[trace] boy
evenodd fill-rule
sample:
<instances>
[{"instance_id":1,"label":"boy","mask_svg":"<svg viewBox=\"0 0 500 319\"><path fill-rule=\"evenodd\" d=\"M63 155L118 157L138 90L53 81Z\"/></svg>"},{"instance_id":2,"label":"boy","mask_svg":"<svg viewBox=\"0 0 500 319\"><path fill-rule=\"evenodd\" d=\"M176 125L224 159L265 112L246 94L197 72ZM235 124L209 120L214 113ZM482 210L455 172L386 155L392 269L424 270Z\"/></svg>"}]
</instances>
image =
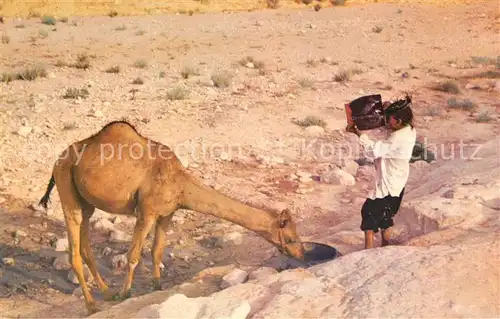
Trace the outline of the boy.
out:
<instances>
[{"instance_id":1,"label":"boy","mask_svg":"<svg viewBox=\"0 0 500 319\"><path fill-rule=\"evenodd\" d=\"M382 247L389 244L391 228L394 224L393 219L399 209L409 175L409 165L416 139L416 131L413 124L413 113L410 107L411 98L407 95L404 100L397 101L389 105L384 111L386 118L386 126L390 132L389 139L380 141L373 141L364 134L360 133L357 127L348 125L345 131L354 133L360 137L360 141L369 156L373 157L376 170L374 184L374 189L363 205L361 211L362 222L360 228L365 234L365 249L373 248L374 233L378 233L379 227L382 231Z\"/></svg>"}]
</instances>

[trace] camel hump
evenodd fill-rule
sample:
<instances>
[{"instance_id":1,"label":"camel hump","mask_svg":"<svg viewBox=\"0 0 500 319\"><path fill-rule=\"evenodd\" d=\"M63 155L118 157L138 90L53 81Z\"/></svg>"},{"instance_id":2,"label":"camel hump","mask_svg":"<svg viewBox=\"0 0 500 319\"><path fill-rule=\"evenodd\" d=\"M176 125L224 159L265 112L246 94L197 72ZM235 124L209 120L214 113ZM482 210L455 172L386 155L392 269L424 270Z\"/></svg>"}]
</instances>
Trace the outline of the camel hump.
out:
<instances>
[{"instance_id":1,"label":"camel hump","mask_svg":"<svg viewBox=\"0 0 500 319\"><path fill-rule=\"evenodd\" d=\"M131 130L137 134L139 134L136 128L130 123L124 120L116 120L118 121L113 121L108 123L104 126L102 128L99 132L109 131L122 130L126 130L130 131Z\"/></svg>"}]
</instances>

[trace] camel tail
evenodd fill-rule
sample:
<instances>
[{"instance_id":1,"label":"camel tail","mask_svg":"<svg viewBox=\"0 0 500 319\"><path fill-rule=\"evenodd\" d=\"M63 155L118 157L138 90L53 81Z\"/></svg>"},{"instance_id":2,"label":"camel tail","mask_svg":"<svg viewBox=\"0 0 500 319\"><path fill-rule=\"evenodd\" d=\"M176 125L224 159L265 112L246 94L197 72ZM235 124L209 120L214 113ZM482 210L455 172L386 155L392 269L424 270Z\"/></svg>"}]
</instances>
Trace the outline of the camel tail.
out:
<instances>
[{"instance_id":1,"label":"camel tail","mask_svg":"<svg viewBox=\"0 0 500 319\"><path fill-rule=\"evenodd\" d=\"M55 184L54 176L52 175L50 179L48 184L47 189L44 195L41 199L39 203L39 205L43 206L46 210L48 207L48 203L50 200L50 194Z\"/></svg>"}]
</instances>

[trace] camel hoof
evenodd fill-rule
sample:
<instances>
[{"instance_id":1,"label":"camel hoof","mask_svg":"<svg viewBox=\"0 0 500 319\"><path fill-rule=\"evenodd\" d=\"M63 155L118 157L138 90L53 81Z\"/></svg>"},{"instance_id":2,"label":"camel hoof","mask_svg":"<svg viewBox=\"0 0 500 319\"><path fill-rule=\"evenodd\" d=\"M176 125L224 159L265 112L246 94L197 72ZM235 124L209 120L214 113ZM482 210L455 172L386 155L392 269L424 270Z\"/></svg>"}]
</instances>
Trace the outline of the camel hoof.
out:
<instances>
[{"instance_id":1,"label":"camel hoof","mask_svg":"<svg viewBox=\"0 0 500 319\"><path fill-rule=\"evenodd\" d=\"M95 304L89 304L91 305L87 305L87 312L88 316L92 315L100 311L96 306Z\"/></svg>"},{"instance_id":2,"label":"camel hoof","mask_svg":"<svg viewBox=\"0 0 500 319\"><path fill-rule=\"evenodd\" d=\"M153 286L153 290L156 291L161 291L162 289L160 282L158 279L153 279L152 286Z\"/></svg>"}]
</instances>

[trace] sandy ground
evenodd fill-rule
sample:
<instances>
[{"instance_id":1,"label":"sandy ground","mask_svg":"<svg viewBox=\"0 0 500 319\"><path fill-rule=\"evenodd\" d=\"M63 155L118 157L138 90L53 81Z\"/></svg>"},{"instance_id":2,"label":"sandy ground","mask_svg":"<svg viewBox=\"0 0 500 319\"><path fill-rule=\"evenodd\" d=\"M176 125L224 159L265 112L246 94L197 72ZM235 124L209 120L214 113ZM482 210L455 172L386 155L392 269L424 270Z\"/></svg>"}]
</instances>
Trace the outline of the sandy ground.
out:
<instances>
[{"instance_id":1,"label":"sandy ground","mask_svg":"<svg viewBox=\"0 0 500 319\"><path fill-rule=\"evenodd\" d=\"M16 20L8 19L1 25L0 73L10 74L37 65L44 67L48 74L33 81L0 82L0 256L15 259L15 265L0 264L0 291L6 298L0 299L0 308L6 317L77 317L85 315L83 303L73 292L77 286L66 279L68 271L53 269L54 239L66 237L57 192L53 192L50 216L24 209L43 195L56 157L69 143L88 136L111 120L128 119L146 136L173 147L192 172L222 192L241 200L269 206L281 204L291 207L303 237L313 237L335 226L359 223L359 208L371 184L371 176L358 175L354 186L296 182L292 175L302 170L316 175L325 164L338 162L337 156L321 156L321 145L339 150L342 145L356 145L356 138L342 133L345 126L344 103L364 94L381 93L384 100L394 99L407 89L413 93L419 139L437 147L438 162L460 143L482 143L498 133L499 96L498 25L498 3L490 1L464 5L440 7L416 4L370 4L352 7L296 10L284 9L226 14L164 15L133 17L70 17L68 23L42 24L38 18ZM207 267L232 264L255 266L265 263L276 251L252 233L214 218L187 211L173 227L164 261L166 268L164 279L165 288L181 283ZM110 243L105 232L94 229L92 240L106 278L119 288L124 272L112 269L111 258L126 251L130 242ZM325 132L317 138L293 121L314 115L325 122ZM145 269L138 271L133 292L137 295L150 292L149 255L145 252ZM220 241L227 229L243 233L243 245ZM63 98L69 88L86 89L89 95L81 99ZM447 81L457 83L460 93L444 92L432 88ZM452 108L453 99L472 101L477 107L469 109ZM362 240L355 240L349 245L340 246L346 252L362 249ZM348 81L338 82L334 77L344 71L355 71ZM130 220L121 220L114 227L131 232ZM75 68L79 55L86 56L80 63L89 62L90 68ZM262 159L250 162L237 159L253 155ZM213 86L221 78L230 84L226 87ZM418 187L418 178L412 177L409 188ZM119 67L119 73L105 72L115 66ZM114 252L110 255L102 254L107 246ZM253 65L240 61L252 56ZM200 149L203 145L210 152L203 154ZM139 77L144 84L132 84Z\"/></svg>"}]
</instances>

